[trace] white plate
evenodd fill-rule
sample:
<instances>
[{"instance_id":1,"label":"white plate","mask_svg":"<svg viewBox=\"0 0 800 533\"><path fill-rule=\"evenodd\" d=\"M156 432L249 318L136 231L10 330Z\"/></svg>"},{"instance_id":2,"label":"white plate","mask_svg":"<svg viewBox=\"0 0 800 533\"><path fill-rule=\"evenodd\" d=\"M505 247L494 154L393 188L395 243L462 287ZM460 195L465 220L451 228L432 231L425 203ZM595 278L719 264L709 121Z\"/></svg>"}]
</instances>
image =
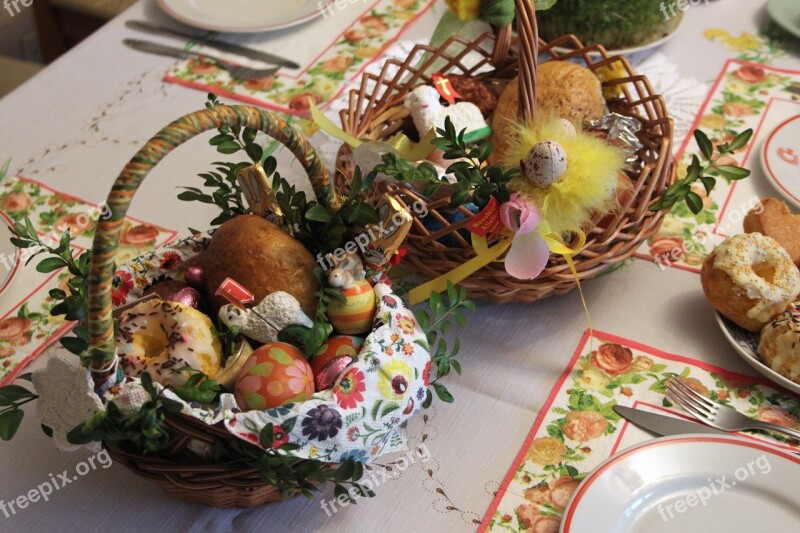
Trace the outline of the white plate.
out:
<instances>
[{"instance_id":1,"label":"white plate","mask_svg":"<svg viewBox=\"0 0 800 533\"><path fill-rule=\"evenodd\" d=\"M277 30L301 24L322 15L324 8L332 1L306 0L158 0L159 6L171 17L190 26L219 32L248 33Z\"/></svg>"},{"instance_id":2,"label":"white plate","mask_svg":"<svg viewBox=\"0 0 800 533\"><path fill-rule=\"evenodd\" d=\"M0 212L0 294L7 287L11 280L19 265L19 250L10 242L11 234L10 227L14 224L4 213Z\"/></svg>"},{"instance_id":3,"label":"white plate","mask_svg":"<svg viewBox=\"0 0 800 533\"><path fill-rule=\"evenodd\" d=\"M754 332L747 331L715 311L716 318L717 322L725 337L737 353L750 365L757 371L775 383L790 391L800 394L800 385L792 381L775 371L762 361L757 351L759 343L759 334Z\"/></svg>"},{"instance_id":4,"label":"white plate","mask_svg":"<svg viewBox=\"0 0 800 533\"><path fill-rule=\"evenodd\" d=\"M767 10L776 23L797 37L800 37L800 4L795 0L769 0L767 4Z\"/></svg>"},{"instance_id":5,"label":"white plate","mask_svg":"<svg viewBox=\"0 0 800 533\"><path fill-rule=\"evenodd\" d=\"M607 533L742 532L746 531L785 532L800 532L800 492L794 488L800 476L800 457L754 441L731 436L683 435L652 440L625 450L608 459L586 477L577 488L565 511L561 526L561 533L579 533L598 532Z\"/></svg>"},{"instance_id":6,"label":"white plate","mask_svg":"<svg viewBox=\"0 0 800 533\"><path fill-rule=\"evenodd\" d=\"M800 114L787 120L776 128L769 136L765 142L761 154L761 160L764 171L775 187L785 199L800 208Z\"/></svg>"}]
</instances>

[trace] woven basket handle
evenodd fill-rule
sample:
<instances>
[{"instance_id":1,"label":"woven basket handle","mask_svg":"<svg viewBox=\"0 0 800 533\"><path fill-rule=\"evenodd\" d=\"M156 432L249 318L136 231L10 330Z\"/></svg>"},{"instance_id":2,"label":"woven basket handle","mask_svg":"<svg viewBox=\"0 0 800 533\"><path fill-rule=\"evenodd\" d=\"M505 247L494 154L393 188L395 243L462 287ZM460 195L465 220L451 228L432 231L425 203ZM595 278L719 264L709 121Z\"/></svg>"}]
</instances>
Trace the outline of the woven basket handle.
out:
<instances>
[{"instance_id":1,"label":"woven basket handle","mask_svg":"<svg viewBox=\"0 0 800 533\"><path fill-rule=\"evenodd\" d=\"M534 114L536 99L536 83L539 39L534 0L515 0L516 8L516 18L519 37L519 117L526 121L532 120ZM495 46L492 60L496 64L500 64L505 61L511 46L511 25L503 27L496 28Z\"/></svg>"},{"instance_id":2,"label":"woven basket handle","mask_svg":"<svg viewBox=\"0 0 800 533\"><path fill-rule=\"evenodd\" d=\"M250 106L219 106L189 114L167 126L147 143L126 166L114 183L107 200L111 216L98 222L92 250L88 296L89 303L88 324L90 336L90 354L93 358L92 367L96 379L103 379L113 368L115 356L115 345L111 295L112 281L115 271L115 258L123 223L134 195L149 172L154 167L175 148L201 133L224 126L256 128L286 146L297 158L305 169L318 198L326 198L336 208L338 204L337 196L331 186L328 172L320 157L306 139L279 117L273 113Z\"/></svg>"}]
</instances>

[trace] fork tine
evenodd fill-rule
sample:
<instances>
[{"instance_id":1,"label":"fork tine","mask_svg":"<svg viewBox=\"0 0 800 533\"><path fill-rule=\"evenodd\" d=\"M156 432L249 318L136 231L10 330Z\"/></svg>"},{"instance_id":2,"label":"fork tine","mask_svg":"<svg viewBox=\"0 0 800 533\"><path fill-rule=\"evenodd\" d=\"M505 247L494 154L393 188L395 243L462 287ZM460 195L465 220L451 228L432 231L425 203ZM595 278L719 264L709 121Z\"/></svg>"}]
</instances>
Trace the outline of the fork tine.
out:
<instances>
[{"instance_id":1,"label":"fork tine","mask_svg":"<svg viewBox=\"0 0 800 533\"><path fill-rule=\"evenodd\" d=\"M708 413L708 415L712 415L717 411L714 407L709 405L702 402L699 402L695 396L687 393L680 389L672 388L667 390L667 392L671 392L673 396L679 397L684 401L689 403L695 407L695 409L700 410L705 413Z\"/></svg>"},{"instance_id":2,"label":"fork tine","mask_svg":"<svg viewBox=\"0 0 800 533\"><path fill-rule=\"evenodd\" d=\"M711 422L711 419L708 413L699 410L692 404L688 402L681 397L675 395L673 391L668 390L666 396L672 401L684 409L689 414L696 418L704 421Z\"/></svg>"},{"instance_id":3,"label":"fork tine","mask_svg":"<svg viewBox=\"0 0 800 533\"><path fill-rule=\"evenodd\" d=\"M716 407L715 403L692 388L684 381L680 378L669 378L667 381L667 387L671 386L674 388L678 389L688 395L695 398L702 403L710 407Z\"/></svg>"}]
</instances>

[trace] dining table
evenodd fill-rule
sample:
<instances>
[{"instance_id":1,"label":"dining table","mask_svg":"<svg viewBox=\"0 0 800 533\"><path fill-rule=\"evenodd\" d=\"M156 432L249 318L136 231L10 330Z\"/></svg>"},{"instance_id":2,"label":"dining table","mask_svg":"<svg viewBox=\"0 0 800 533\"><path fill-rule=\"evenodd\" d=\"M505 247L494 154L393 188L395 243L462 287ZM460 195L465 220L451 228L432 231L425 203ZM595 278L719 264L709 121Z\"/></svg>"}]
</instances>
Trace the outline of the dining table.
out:
<instances>
[{"instance_id":1,"label":"dining table","mask_svg":"<svg viewBox=\"0 0 800 533\"><path fill-rule=\"evenodd\" d=\"M659 46L629 54L630 62L649 76L675 121L674 150L679 162L693 151L692 129L711 129L735 113L740 128L753 124L754 148L740 163L752 171L749 188L724 189L709 200L712 223L675 215L634 257L575 291L531 303L484 304L479 302L466 327L448 332L449 339L459 338L462 374L447 376L454 403L437 402L408 423L409 453L399 469L400 453L377 460L374 497L336 506L332 488L325 487L312 498L297 497L263 507L219 509L169 498L153 483L116 464L82 468L93 453L85 449L70 453L59 451L34 419L35 404L25 405L27 417L14 440L0 443L0 502L13 501L63 472L82 473L42 500L0 515L0 531L190 531L361 532L558 531L559 516L534 510L528 487L539 486L549 495L550 509L564 510L554 481L573 484L619 448L654 438L648 434L625 423L605 409L599 432L590 411L603 409L607 402L663 409L657 376L670 371L692 376L700 387L724 392L772 386L728 344L702 291L698 266L708 250L693 248L666 266L656 245L693 244L699 227L719 236L741 232L741 221L754 197L778 196L761 169L758 150L771 125L797 114L799 93L773 99L773 86L742 96L742 85L766 78L800 84L800 41L774 26L761 0L717 0L688 3L676 33ZM289 29L225 38L286 56L302 65L302 73L284 82L285 92L230 86L215 74L192 71L193 62L133 51L122 40L146 38L181 47L187 42L143 35L125 25L131 19L179 27L153 0L140 0L0 101L0 167L6 166L0 189L0 210L18 212L32 197L38 214L55 205L100 206L122 168L148 139L173 120L204 107L207 92L217 92L223 102L260 105L281 114L310 137L332 167L339 144L306 118L294 97L321 87L317 100L323 112L339 125L338 110L347 106L347 92L365 71L378 71L387 57L400 57L414 44L427 42L447 7L443 0L336 2L337 10ZM159 245L207 224L217 213L215 206L178 200L176 195L221 157L207 143L210 133L179 148L156 167L140 189L129 212L130 225L151 227L153 237L130 248ZM54 279L35 271L35 262L17 265L0 297L0 316L23 316L42 304ZM34 332L22 359L11 357L7 377L42 368L59 348L57 340L70 326L42 321L42 332ZM386 35L354 56L343 53L329 57L344 35L369 26L382 8L396 15L396 24L383 15ZM798 424L800 399L772 384L783 395L773 403L753 406ZM310 191L303 170L282 147L274 149L280 171L289 180ZM610 357L597 359L605 343L620 348ZM724 231L712 221L724 210L728 225ZM641 378L619 381L618 376L641 371ZM546 464L572 465L555 473ZM44 225L62 212L39 217ZM796 447L797 441L781 440L779 446Z\"/></svg>"}]
</instances>

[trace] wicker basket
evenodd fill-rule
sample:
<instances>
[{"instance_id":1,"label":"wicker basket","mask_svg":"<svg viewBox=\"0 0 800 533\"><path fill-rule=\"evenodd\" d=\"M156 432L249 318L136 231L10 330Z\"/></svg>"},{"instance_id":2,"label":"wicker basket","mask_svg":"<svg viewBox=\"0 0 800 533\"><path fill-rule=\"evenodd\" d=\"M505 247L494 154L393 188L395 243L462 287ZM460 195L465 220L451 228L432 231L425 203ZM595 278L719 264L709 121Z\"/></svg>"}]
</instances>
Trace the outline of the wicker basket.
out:
<instances>
[{"instance_id":1,"label":"wicker basket","mask_svg":"<svg viewBox=\"0 0 800 533\"><path fill-rule=\"evenodd\" d=\"M306 140L276 115L249 106L223 106L190 114L169 125L145 145L127 165L115 182L107 201L112 214L110 218L99 221L92 251L89 294L89 327L91 338L91 354L104 357L94 360L92 370L99 383L113 372L115 355L114 323L112 317L111 287L115 269L114 259L123 222L133 196L150 170L176 147L203 132L224 126L256 128L277 140L289 148L304 167L318 196L334 197L328 174L316 153ZM222 441L240 441L219 424L211 426L189 416L166 414L166 424L171 436L168 446L161 455L147 455L130 451L109 443L103 443L112 457L138 475L156 481L168 494L184 500L219 507L252 507L285 500L276 488L261 480L258 467L209 463L193 451L199 442L209 445Z\"/></svg>"},{"instance_id":2,"label":"wicker basket","mask_svg":"<svg viewBox=\"0 0 800 533\"><path fill-rule=\"evenodd\" d=\"M675 166L672 157L673 126L662 97L656 94L646 77L637 75L624 57L610 57L601 46L584 47L574 35L567 35L547 44L538 39L533 0L515 0L519 39L516 47L511 46L511 27L498 28L494 34L485 34L471 43L454 36L438 49L423 45L416 46L404 62L388 60L378 75L365 74L359 88L350 92L348 109L341 112L342 129L357 138L367 140L388 140L400 130L409 113L403 106L404 97L416 86L433 82L427 70L436 62L442 63L439 71L466 75L490 82L505 83L519 74L520 117L532 118L536 99L536 64L545 55L557 60L577 61L595 72L604 67L622 68L627 75L604 83L604 87L618 87L622 95L606 102L612 111L637 118L642 122L640 140L644 146L637 154L638 160L629 176L633 186L632 194L623 200L621 211L588 232L585 247L573 257L580 282L596 277L634 254L640 245L657 231L665 213L648 209L674 180ZM463 221L450 225L443 213L449 207L450 197L429 201L409 187L383 181L378 187L394 195L406 206L421 202L444 227L430 232L417 218L405 243L407 250L403 266L428 278L435 278L452 270L476 255L471 246L459 230L467 226L474 215L461 206ZM507 274L501 262L491 263L461 282L472 298L497 303L515 301L530 302L553 295L561 295L576 287L576 280L563 256L551 256L548 266L539 277L531 281L516 280ZM336 185L346 191L353 172L350 148L344 144L338 153ZM450 246L441 243L446 235Z\"/></svg>"}]
</instances>

